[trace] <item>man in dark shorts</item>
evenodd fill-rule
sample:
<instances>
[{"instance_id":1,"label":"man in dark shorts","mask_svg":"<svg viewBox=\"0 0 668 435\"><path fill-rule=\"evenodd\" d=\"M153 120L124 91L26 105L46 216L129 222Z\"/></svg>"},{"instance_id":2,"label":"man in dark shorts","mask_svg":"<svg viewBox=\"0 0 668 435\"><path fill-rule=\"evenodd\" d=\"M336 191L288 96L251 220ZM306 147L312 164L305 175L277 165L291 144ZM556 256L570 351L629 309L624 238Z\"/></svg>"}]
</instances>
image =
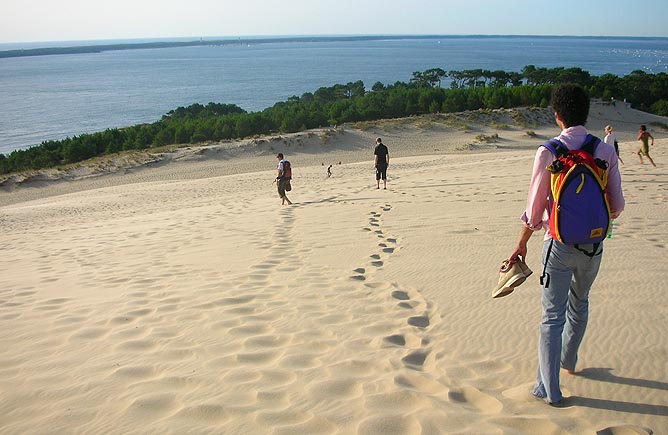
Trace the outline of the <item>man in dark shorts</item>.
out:
<instances>
[{"instance_id":1,"label":"man in dark shorts","mask_svg":"<svg viewBox=\"0 0 668 435\"><path fill-rule=\"evenodd\" d=\"M384 185L384 189L388 188L387 187L387 170L389 163L390 158L388 148L382 143L382 139L380 137L376 139L376 146L374 152L374 164L376 171L377 190L380 188L380 181L382 178Z\"/></svg>"}]
</instances>

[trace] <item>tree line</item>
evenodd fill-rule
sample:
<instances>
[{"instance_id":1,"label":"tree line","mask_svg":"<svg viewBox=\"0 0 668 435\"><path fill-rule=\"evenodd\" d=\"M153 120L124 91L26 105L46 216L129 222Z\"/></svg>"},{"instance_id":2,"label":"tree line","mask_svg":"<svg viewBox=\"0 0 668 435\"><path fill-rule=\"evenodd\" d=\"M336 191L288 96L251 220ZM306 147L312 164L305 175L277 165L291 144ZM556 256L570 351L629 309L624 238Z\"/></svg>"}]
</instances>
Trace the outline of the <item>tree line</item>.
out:
<instances>
[{"instance_id":1,"label":"tree line","mask_svg":"<svg viewBox=\"0 0 668 435\"><path fill-rule=\"evenodd\" d=\"M248 112L233 104L195 104L170 111L155 122L43 142L39 145L0 156L0 174L33 169L39 169L78 162L97 156L128 150L141 150L168 145L188 144L235 139L276 132L290 133L323 126L440 112L449 113L469 110L506 108L526 106L548 107L552 86L563 83L576 83L585 87L592 97L624 99L638 109L668 117L668 73L651 74L638 70L621 77L610 74L593 76L580 68L545 68L528 65L519 72L492 71L480 69L447 72L439 67L415 72L409 82L398 82L387 85L377 81L368 91L362 81L334 85L287 99L259 112ZM441 87L443 80L449 80L449 88Z\"/></svg>"}]
</instances>

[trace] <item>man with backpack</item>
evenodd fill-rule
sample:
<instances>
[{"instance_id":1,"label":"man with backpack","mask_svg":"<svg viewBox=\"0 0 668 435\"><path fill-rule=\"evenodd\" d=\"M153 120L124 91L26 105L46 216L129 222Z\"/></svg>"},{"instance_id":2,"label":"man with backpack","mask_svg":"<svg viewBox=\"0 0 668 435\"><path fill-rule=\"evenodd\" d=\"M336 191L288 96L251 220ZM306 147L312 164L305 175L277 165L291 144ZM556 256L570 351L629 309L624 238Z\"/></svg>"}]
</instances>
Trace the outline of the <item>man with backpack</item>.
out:
<instances>
[{"instance_id":1,"label":"man with backpack","mask_svg":"<svg viewBox=\"0 0 668 435\"><path fill-rule=\"evenodd\" d=\"M589 112L589 97L583 88L577 85L560 85L552 91L552 105L557 123L562 130L560 135L541 146L535 156L526 209L521 218L524 225L517 246L509 258L510 263L525 259L528 241L534 232L545 229L543 252L543 272L540 279L542 288L542 320L540 327L538 376L532 394L553 406L565 406L560 388L560 368L572 375L575 371L578 350L587 326L589 292L599 270L603 249L602 242L609 228L609 223L623 211L625 204L616 154L613 147L588 134L584 126ZM586 146L586 151L575 151ZM549 222L543 216L550 216Z\"/></svg>"},{"instance_id":2,"label":"man with backpack","mask_svg":"<svg viewBox=\"0 0 668 435\"><path fill-rule=\"evenodd\" d=\"M282 200L282 205L286 204L291 205L292 203L288 198L285 191L291 191L291 166L290 162L284 159L284 155L282 153L278 153L277 158L279 160L278 167L278 172L276 180L278 189L278 193Z\"/></svg>"}]
</instances>

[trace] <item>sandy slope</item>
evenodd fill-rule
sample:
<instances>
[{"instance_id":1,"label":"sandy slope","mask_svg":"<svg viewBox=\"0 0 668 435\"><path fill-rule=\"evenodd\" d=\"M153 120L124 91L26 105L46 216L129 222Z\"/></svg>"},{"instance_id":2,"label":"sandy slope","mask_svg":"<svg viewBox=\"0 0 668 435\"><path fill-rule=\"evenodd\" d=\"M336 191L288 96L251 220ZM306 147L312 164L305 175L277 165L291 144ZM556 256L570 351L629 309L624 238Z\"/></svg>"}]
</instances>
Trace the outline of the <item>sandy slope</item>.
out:
<instances>
[{"instance_id":1,"label":"sandy slope","mask_svg":"<svg viewBox=\"0 0 668 435\"><path fill-rule=\"evenodd\" d=\"M31 182L0 193L3 271L0 281L0 430L1 434L72 433L158 433L565 434L623 434L668 433L667 317L665 308L668 133L654 127L656 168L639 164L632 153L637 125L658 119L624 107L594 105L589 125L595 133L612 120L622 141L622 173L628 208L616 223L613 238L607 242L603 268L591 297L591 322L580 356L580 374L561 379L575 406L557 410L529 398L528 391L535 374L539 315L540 236L532 238L527 262L536 274L506 299L490 299L500 264L516 242L535 145L558 131L542 111L520 126L510 112L411 119L272 139L256 144L239 143L198 148L153 165L75 181ZM293 207L281 207L273 185L275 151L283 151L294 165ZM392 154L389 190L375 190L369 152L375 135L382 135ZM477 135L499 133L498 142L486 143ZM326 178L326 166L333 163L334 176Z\"/></svg>"}]
</instances>

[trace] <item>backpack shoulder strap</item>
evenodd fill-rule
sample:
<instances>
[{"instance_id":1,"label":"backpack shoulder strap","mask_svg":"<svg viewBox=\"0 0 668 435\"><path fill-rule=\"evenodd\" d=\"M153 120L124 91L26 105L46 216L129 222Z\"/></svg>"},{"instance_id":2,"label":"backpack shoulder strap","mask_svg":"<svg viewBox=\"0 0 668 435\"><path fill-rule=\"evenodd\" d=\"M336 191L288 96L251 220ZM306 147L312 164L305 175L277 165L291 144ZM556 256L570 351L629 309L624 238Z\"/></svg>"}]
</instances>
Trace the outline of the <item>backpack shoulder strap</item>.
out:
<instances>
[{"instance_id":1,"label":"backpack shoulder strap","mask_svg":"<svg viewBox=\"0 0 668 435\"><path fill-rule=\"evenodd\" d=\"M550 150L555 157L558 157L567 153L568 151L567 147L564 146L562 142L555 138L556 139L550 139L541 145L545 147Z\"/></svg>"},{"instance_id":2,"label":"backpack shoulder strap","mask_svg":"<svg viewBox=\"0 0 668 435\"><path fill-rule=\"evenodd\" d=\"M590 134L588 134L583 145L582 145L580 149L588 153L593 156L596 149L599 144L600 144L601 140L597 137Z\"/></svg>"}]
</instances>

